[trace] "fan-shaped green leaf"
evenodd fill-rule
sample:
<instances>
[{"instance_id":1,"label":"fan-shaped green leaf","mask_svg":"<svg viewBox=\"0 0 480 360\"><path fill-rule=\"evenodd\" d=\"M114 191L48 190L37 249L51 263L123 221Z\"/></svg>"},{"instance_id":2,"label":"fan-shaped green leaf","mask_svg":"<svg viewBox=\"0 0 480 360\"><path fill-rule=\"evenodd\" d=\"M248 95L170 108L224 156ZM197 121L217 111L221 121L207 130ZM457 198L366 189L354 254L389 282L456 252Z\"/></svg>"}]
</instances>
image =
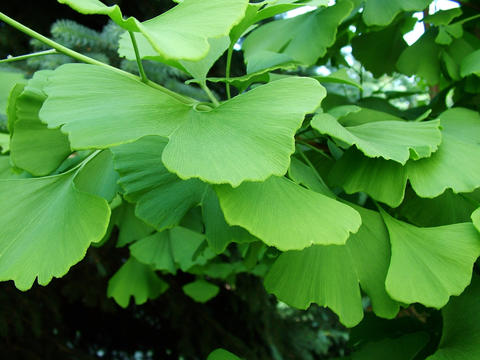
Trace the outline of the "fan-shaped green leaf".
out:
<instances>
[{"instance_id":1,"label":"fan-shaped green leaf","mask_svg":"<svg viewBox=\"0 0 480 360\"><path fill-rule=\"evenodd\" d=\"M38 176L51 174L71 152L67 135L63 134L59 129L49 129L45 124L40 121L39 114L40 109L46 97L43 90L47 82L47 78L53 71L40 71L35 73L33 78L29 80L23 91L16 99L15 103L16 113L14 122L10 123L12 132L11 145L11 157L14 165Z\"/></svg>"},{"instance_id":2,"label":"fan-shaped green leaf","mask_svg":"<svg viewBox=\"0 0 480 360\"><path fill-rule=\"evenodd\" d=\"M7 71L2 70L0 73L0 118L6 115L7 106L10 92L14 87L17 82L21 82L24 78L23 74L19 72Z\"/></svg>"},{"instance_id":3,"label":"fan-shaped green leaf","mask_svg":"<svg viewBox=\"0 0 480 360\"><path fill-rule=\"evenodd\" d=\"M435 41L435 33L431 30L429 30L412 45L405 49L400 56L396 66L399 71L409 76L416 75L424 78L431 86L439 83L441 71L440 56L441 47Z\"/></svg>"},{"instance_id":4,"label":"fan-shaped green leaf","mask_svg":"<svg viewBox=\"0 0 480 360\"><path fill-rule=\"evenodd\" d=\"M102 68L88 65L72 64L60 67L50 78L50 84L45 90L48 96L39 115L51 127L62 126L62 131L69 133L71 144L75 149L88 148L101 148L132 141L146 135L169 136L170 140L161 157L166 167L183 178L197 177L213 183L229 183L235 186L246 180L261 181L272 175L282 175L288 170L289 158L294 149L294 133L300 126L305 114L316 110L325 95L325 90L317 81L307 78L289 78L275 81L238 96L209 111L203 111L183 104L165 94L137 81ZM90 90L92 82L97 84L95 93ZM102 92L102 97L97 96L97 92Z\"/></svg>"},{"instance_id":5,"label":"fan-shaped green leaf","mask_svg":"<svg viewBox=\"0 0 480 360\"><path fill-rule=\"evenodd\" d=\"M413 303L418 302L430 307L441 308L447 303L450 296L460 294L470 282L472 274L473 264L480 254L480 236L471 223L464 223L428 228L420 228L395 219L382 210L381 211L388 229L392 250L391 261L386 280L386 289L393 298L404 303Z\"/></svg>"},{"instance_id":6,"label":"fan-shaped green leaf","mask_svg":"<svg viewBox=\"0 0 480 360\"><path fill-rule=\"evenodd\" d=\"M124 20L120 9L118 5L108 6L97 0L57 0L61 3L67 4L76 10L84 14L100 14L107 15L119 25L130 31L141 32L157 52L166 59L199 60L207 55L210 47L208 42L209 38L217 38L228 35L231 28L243 18L248 2L247 0L211 0L207 1L185 0L170 10L154 18L141 23L133 17Z\"/></svg>"},{"instance_id":7,"label":"fan-shaped green leaf","mask_svg":"<svg viewBox=\"0 0 480 360\"><path fill-rule=\"evenodd\" d=\"M209 354L207 360L241 360L240 358L228 351L220 348L213 351L213 352Z\"/></svg>"},{"instance_id":8,"label":"fan-shaped green leaf","mask_svg":"<svg viewBox=\"0 0 480 360\"><path fill-rule=\"evenodd\" d=\"M306 113L313 112L319 105L326 93L324 88L313 79L305 78L286 78L256 88L225 102L210 112L202 112L192 111L188 119L171 136L162 156L165 166L183 178L198 177L203 180L213 183L229 183L236 187L244 180L261 181L272 175L283 175L288 169L290 156L294 150L294 134L301 124ZM197 154L202 156L191 156Z\"/></svg>"},{"instance_id":9,"label":"fan-shaped green leaf","mask_svg":"<svg viewBox=\"0 0 480 360\"><path fill-rule=\"evenodd\" d=\"M0 145L1 151L0 153L3 154L9 151L10 149L10 136L7 134L0 133Z\"/></svg>"},{"instance_id":10,"label":"fan-shaped green leaf","mask_svg":"<svg viewBox=\"0 0 480 360\"><path fill-rule=\"evenodd\" d=\"M363 18L366 24L370 26L373 25L377 25L384 26L389 24L399 12L406 11L417 11L425 9L430 4L431 0L387 0L389 1L381 0L366 0L365 7L363 14Z\"/></svg>"},{"instance_id":11,"label":"fan-shaped green leaf","mask_svg":"<svg viewBox=\"0 0 480 360\"><path fill-rule=\"evenodd\" d=\"M100 241L107 230L110 213L110 209L106 201L94 195L79 191L74 185L75 170L64 174L42 178L6 180L0 180L0 193L9 195L0 197L0 207L9 211L3 212L0 221L0 280L13 280L19 289L28 290L37 276L40 285L46 285L54 277L61 277L76 263L83 258L90 243Z\"/></svg>"},{"instance_id":12,"label":"fan-shaped green leaf","mask_svg":"<svg viewBox=\"0 0 480 360\"><path fill-rule=\"evenodd\" d=\"M125 190L125 198L132 202L136 202L136 215L159 231L177 225L189 209L199 204L206 189L206 184L194 179L184 181L168 171L162 163L161 157L168 140L157 136L146 136L133 143L123 145L112 148L116 169L120 174L119 182Z\"/></svg>"},{"instance_id":13,"label":"fan-shaped green leaf","mask_svg":"<svg viewBox=\"0 0 480 360\"><path fill-rule=\"evenodd\" d=\"M288 56L291 61L299 62L305 65L310 65L316 62L318 58L324 56L328 47L330 47L335 41L338 27L342 22L352 11L353 5L350 1L342 1L333 6L318 10L292 18L274 21L260 27L247 36L242 46L245 53L245 59L249 66L252 61L259 61L264 57L266 51L277 54L279 56ZM263 62L263 68L272 66L274 62L278 62L277 57L272 57L270 62ZM261 70L257 66L255 70Z\"/></svg>"},{"instance_id":14,"label":"fan-shaped green leaf","mask_svg":"<svg viewBox=\"0 0 480 360\"><path fill-rule=\"evenodd\" d=\"M149 299L153 299L157 297L168 289L169 285L156 275L154 271L150 267L139 262L133 258L130 258L114 275L108 282L107 296L114 298L118 305L124 308L128 307L130 301L130 297L134 297L135 303L138 305L145 303Z\"/></svg>"},{"instance_id":15,"label":"fan-shaped green leaf","mask_svg":"<svg viewBox=\"0 0 480 360\"><path fill-rule=\"evenodd\" d=\"M327 134L351 146L354 145L368 157L382 157L387 160L392 160L400 163L405 164L409 158L417 159L428 157L436 151L441 141L440 122L439 120L424 122L390 121L384 121L372 122L356 126L344 127L330 114L324 113L315 116L310 125L323 134Z\"/></svg>"},{"instance_id":16,"label":"fan-shaped green leaf","mask_svg":"<svg viewBox=\"0 0 480 360\"><path fill-rule=\"evenodd\" d=\"M135 214L135 204L132 204L124 202L121 207L117 208L114 213L115 217L115 224L119 229L118 239L116 247L121 247L132 242L143 238L147 236L152 233L154 229L138 218Z\"/></svg>"},{"instance_id":17,"label":"fan-shaped green leaf","mask_svg":"<svg viewBox=\"0 0 480 360\"><path fill-rule=\"evenodd\" d=\"M477 230L480 232L480 208L479 208L473 212L471 216L472 221Z\"/></svg>"},{"instance_id":18,"label":"fan-shaped green leaf","mask_svg":"<svg viewBox=\"0 0 480 360\"><path fill-rule=\"evenodd\" d=\"M473 74L480 76L480 50L476 50L467 56L462 60L461 67L461 76L464 77Z\"/></svg>"},{"instance_id":19,"label":"fan-shaped green leaf","mask_svg":"<svg viewBox=\"0 0 480 360\"><path fill-rule=\"evenodd\" d=\"M204 280L197 280L193 282L185 285L182 288L185 294L187 295L197 302L204 303L215 297L219 292L220 288L216 285L211 283Z\"/></svg>"},{"instance_id":20,"label":"fan-shaped green leaf","mask_svg":"<svg viewBox=\"0 0 480 360\"><path fill-rule=\"evenodd\" d=\"M477 276L473 276L472 283L460 297L454 297L442 311L443 321L443 331L441 340L437 351L426 360L452 360L475 359L480 358L480 350L478 345L480 341L480 282Z\"/></svg>"},{"instance_id":21,"label":"fan-shaped green leaf","mask_svg":"<svg viewBox=\"0 0 480 360\"><path fill-rule=\"evenodd\" d=\"M131 255L144 264L152 266L156 270L164 270L174 274L176 273L176 268L171 243L169 239L169 231L164 231L162 232L153 234L138 241L131 245L130 248Z\"/></svg>"},{"instance_id":22,"label":"fan-shaped green leaf","mask_svg":"<svg viewBox=\"0 0 480 360\"><path fill-rule=\"evenodd\" d=\"M422 197L435 197L441 194L447 189L451 189L455 192L471 192L480 186L480 145L478 141L480 137L480 115L474 111L462 108L454 108L446 111L440 115L442 129L442 143L437 152L429 158L416 161L409 161L406 166L408 177L415 192Z\"/></svg>"},{"instance_id":23,"label":"fan-shaped green leaf","mask_svg":"<svg viewBox=\"0 0 480 360\"><path fill-rule=\"evenodd\" d=\"M338 314L342 323L350 327L359 323L363 316L359 283L364 291L369 295L372 301L374 311L378 316L390 318L394 317L398 311L398 304L389 297L385 289L385 278L387 273L390 257L390 250L387 231L379 214L356 206L362 217L362 225L357 234L353 234L344 246L325 246L315 245L300 251L289 251L282 254L274 264L264 280L267 291L274 293L281 301L298 308L305 309L312 303L327 306ZM372 256L377 261L371 262Z\"/></svg>"},{"instance_id":24,"label":"fan-shaped green leaf","mask_svg":"<svg viewBox=\"0 0 480 360\"><path fill-rule=\"evenodd\" d=\"M394 339L388 338L379 341L366 343L360 350L356 351L352 354L352 360L367 360L380 359L401 360L412 360L422 349L427 343L429 339L428 334L423 332L407 334Z\"/></svg>"},{"instance_id":25,"label":"fan-shaped green leaf","mask_svg":"<svg viewBox=\"0 0 480 360\"><path fill-rule=\"evenodd\" d=\"M385 203L392 207L400 205L403 199L407 181L407 175L405 169L399 163L378 158L374 159L363 156L360 151L351 148L345 152L341 158L336 162L329 175L329 180L332 184L342 186L346 193L351 194L358 192L364 192L371 196L375 200Z\"/></svg>"},{"instance_id":26,"label":"fan-shaped green leaf","mask_svg":"<svg viewBox=\"0 0 480 360\"><path fill-rule=\"evenodd\" d=\"M274 246L281 250L303 249L313 244L344 244L351 232L356 232L361 224L360 214L348 206L326 196L306 189L284 178L272 177L261 183L245 182L236 189L228 185L218 186L216 191L227 222L232 225L238 225L244 228L270 246Z\"/></svg>"},{"instance_id":27,"label":"fan-shaped green leaf","mask_svg":"<svg viewBox=\"0 0 480 360\"><path fill-rule=\"evenodd\" d=\"M240 227L228 225L219 204L218 197L211 187L209 187L202 201L202 213L205 226L205 234L209 245L214 252L218 254L223 252L231 242L243 243L248 242L255 241L255 237L250 234L244 229Z\"/></svg>"}]
</instances>

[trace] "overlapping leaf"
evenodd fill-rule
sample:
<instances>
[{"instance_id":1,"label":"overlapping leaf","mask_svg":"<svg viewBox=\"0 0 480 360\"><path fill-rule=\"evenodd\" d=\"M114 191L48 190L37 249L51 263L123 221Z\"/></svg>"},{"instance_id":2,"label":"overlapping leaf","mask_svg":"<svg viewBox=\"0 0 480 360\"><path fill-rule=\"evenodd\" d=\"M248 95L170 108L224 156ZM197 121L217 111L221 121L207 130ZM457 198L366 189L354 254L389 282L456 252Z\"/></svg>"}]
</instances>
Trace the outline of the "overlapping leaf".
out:
<instances>
[{"instance_id":1,"label":"overlapping leaf","mask_svg":"<svg viewBox=\"0 0 480 360\"><path fill-rule=\"evenodd\" d=\"M340 317L340 321L347 326L353 326L359 323L363 315L359 285L370 296L375 313L380 316L390 318L394 317L398 311L398 305L387 294L384 285L390 258L390 250L387 231L379 214L356 206L362 217L362 225L357 234L353 234L344 246L312 246L301 251L289 251L282 254L274 264L264 280L267 291L274 293L281 301L298 308L305 309L312 303L330 307ZM371 261L372 257L376 260Z\"/></svg>"},{"instance_id":2,"label":"overlapping leaf","mask_svg":"<svg viewBox=\"0 0 480 360\"><path fill-rule=\"evenodd\" d=\"M199 60L206 56L210 48L208 39L217 38L228 35L231 28L243 18L248 2L247 0L211 0L207 1L185 0L170 10L154 18L141 23L132 16L124 21L119 5L107 6L98 0L57 0L61 3L67 4L76 10L84 14L100 14L107 15L120 26L129 31L141 32L158 54L167 59Z\"/></svg>"},{"instance_id":3,"label":"overlapping leaf","mask_svg":"<svg viewBox=\"0 0 480 360\"><path fill-rule=\"evenodd\" d=\"M473 265L480 254L480 236L471 223L464 223L428 228L420 228L395 219L382 210L382 215L389 231L392 250L391 261L386 280L386 289L393 298L404 303L413 303L418 302L430 307L441 308L448 302L450 296L461 294L471 280Z\"/></svg>"},{"instance_id":4,"label":"overlapping leaf","mask_svg":"<svg viewBox=\"0 0 480 360\"><path fill-rule=\"evenodd\" d=\"M102 198L78 190L74 183L76 171L71 171L64 174L42 178L6 180L0 180L0 193L9 195L0 197L1 208L10 210L3 212L0 221L0 280L13 280L19 289L26 290L31 287L37 276L39 284L46 285L54 277L62 277L69 268L83 258L90 244L101 240L107 229L110 213L108 203Z\"/></svg>"},{"instance_id":5,"label":"overlapping leaf","mask_svg":"<svg viewBox=\"0 0 480 360\"><path fill-rule=\"evenodd\" d=\"M203 111L181 103L173 98L138 81L96 66L73 64L59 67L49 79L50 84L45 90L48 96L40 112L41 119L51 127L63 126L61 130L68 133L72 147L76 149L105 147L133 141L145 135L169 136L169 140L162 155L164 165L182 178L197 177L212 183L229 183L235 186L246 180L262 181L271 175L282 175L288 170L289 158L294 148L293 134L300 126L305 114L315 110L325 95L325 90L316 80L305 78L289 78L275 81L238 96L209 111ZM95 92L90 91L92 82L98 84Z\"/></svg>"},{"instance_id":6,"label":"overlapping leaf","mask_svg":"<svg viewBox=\"0 0 480 360\"><path fill-rule=\"evenodd\" d=\"M442 310L443 320L443 331L441 340L437 351L426 360L452 360L475 359L480 357L480 350L478 346L480 339L480 300L480 282L477 276L472 279L472 283L462 295L457 298L453 298L446 307Z\"/></svg>"},{"instance_id":7,"label":"overlapping leaf","mask_svg":"<svg viewBox=\"0 0 480 360\"><path fill-rule=\"evenodd\" d=\"M368 26L375 25L385 26L392 22L395 16L402 11L417 11L425 9L430 4L431 0L391 0L387 1L381 0L367 0L365 3L365 8L363 14L363 19Z\"/></svg>"},{"instance_id":8,"label":"overlapping leaf","mask_svg":"<svg viewBox=\"0 0 480 360\"><path fill-rule=\"evenodd\" d=\"M185 285L182 288L185 294L187 295L197 302L204 303L215 297L219 292L220 288L216 285L201 279Z\"/></svg>"},{"instance_id":9,"label":"overlapping leaf","mask_svg":"<svg viewBox=\"0 0 480 360\"><path fill-rule=\"evenodd\" d=\"M361 223L360 215L350 207L326 196L306 189L284 178L278 177L272 177L261 183L246 182L236 188L226 185L215 187L226 219L229 224L241 226L270 246L274 246L281 250L303 249L313 244L344 244L350 233L357 231Z\"/></svg>"},{"instance_id":10,"label":"overlapping leaf","mask_svg":"<svg viewBox=\"0 0 480 360\"><path fill-rule=\"evenodd\" d=\"M163 164L161 159L163 151L167 143L167 139L157 136L146 136L133 143L123 145L112 148L115 161L115 167L121 176L120 183L124 189L127 200L136 203L136 215L159 231L177 225L189 209L199 204L207 186L198 180L194 179L184 181L168 171Z\"/></svg>"},{"instance_id":11,"label":"overlapping leaf","mask_svg":"<svg viewBox=\"0 0 480 360\"><path fill-rule=\"evenodd\" d=\"M441 141L441 133L439 128L440 122L439 120L424 122L390 121L384 121L372 122L360 125L347 127L342 126L334 117L327 113L323 113L315 116L310 125L323 134L327 134L340 141L349 145L354 145L368 157L382 157L387 160L392 160L401 163L403 166L409 158L416 159L428 157L436 151Z\"/></svg>"},{"instance_id":12,"label":"overlapping leaf","mask_svg":"<svg viewBox=\"0 0 480 360\"><path fill-rule=\"evenodd\" d=\"M264 68L272 66L273 63L285 62L285 55L292 61L300 62L305 65L310 65L316 62L317 59L325 55L327 48L331 46L335 41L338 27L341 23L352 11L353 5L350 1L341 1L335 5L292 18L274 21L262 26L251 33L245 40L242 47L245 53L246 62L250 65L251 61L259 61L263 58L267 52L271 54L269 62L263 65ZM260 70L257 65L256 70Z\"/></svg>"},{"instance_id":13,"label":"overlapping leaf","mask_svg":"<svg viewBox=\"0 0 480 360\"><path fill-rule=\"evenodd\" d=\"M128 307L131 297L134 297L135 303L138 305L145 303L149 299L153 299L157 297L168 289L168 284L156 275L154 271L150 267L139 262L133 258L129 258L108 282L107 296L113 298L120 306L124 308Z\"/></svg>"},{"instance_id":14,"label":"overlapping leaf","mask_svg":"<svg viewBox=\"0 0 480 360\"><path fill-rule=\"evenodd\" d=\"M417 194L423 197L435 197L441 194L447 189L451 189L455 192L471 192L480 186L480 164L477 160L480 156L480 145L478 141L480 137L480 115L474 111L462 108L454 108L443 112L440 116L442 131L442 143L438 151L429 158L408 162L406 167L409 179L413 188Z\"/></svg>"},{"instance_id":15,"label":"overlapping leaf","mask_svg":"<svg viewBox=\"0 0 480 360\"><path fill-rule=\"evenodd\" d=\"M375 159L364 157L359 150L349 149L343 155L334 165L329 175L329 179L332 184L342 186L345 191L349 194L360 192L365 192L374 199L387 204L392 207L397 207L403 201L407 180L407 174L405 168L397 162L384 160L379 158Z\"/></svg>"}]
</instances>

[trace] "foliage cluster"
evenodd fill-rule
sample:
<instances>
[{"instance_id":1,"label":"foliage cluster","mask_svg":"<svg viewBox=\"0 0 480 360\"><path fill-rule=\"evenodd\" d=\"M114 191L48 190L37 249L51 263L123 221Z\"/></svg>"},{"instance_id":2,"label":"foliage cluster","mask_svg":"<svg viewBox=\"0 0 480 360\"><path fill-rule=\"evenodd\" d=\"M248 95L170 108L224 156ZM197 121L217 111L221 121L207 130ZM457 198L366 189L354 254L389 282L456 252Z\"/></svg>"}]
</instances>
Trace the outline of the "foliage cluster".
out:
<instances>
[{"instance_id":1,"label":"foliage cluster","mask_svg":"<svg viewBox=\"0 0 480 360\"><path fill-rule=\"evenodd\" d=\"M124 18L118 5L108 6L97 0L58 0L83 14L107 15L116 25L108 24L100 34L74 23L56 22L48 39L1 13L0 19L36 39L33 44L39 52L7 61L28 59L30 65L45 69L45 57L52 60L46 67L54 70L37 70L28 81L20 72L1 71L0 114L5 121L5 132L0 134L0 281L13 280L18 290L30 290L36 279L41 286L64 275L83 258L90 246L109 257L105 249L124 248L106 291L122 308L162 297L179 286L177 280L189 274L180 291L197 303L215 302L224 292L243 297L239 278L261 278L266 291L296 309L308 309L311 303L330 308L351 332L351 353L341 358L358 359L473 359L479 356L480 281L475 273L480 252L480 40L477 7L472 1L454 9L428 14L430 0L268 0L249 4L248 0L182 0L172 9L143 23L132 17ZM422 79L417 88L388 92L380 88L366 96L363 72L368 71L376 78L397 73ZM245 358L288 358L288 351L271 345L268 356L230 342L226 348ZM424 11L425 33L409 47L402 36L413 28L412 11ZM232 77L231 61L237 46L241 47L246 74ZM294 353L299 359L322 354L323 350L307 344ZM212 65L225 62L225 77L208 77ZM236 356L219 348L208 359L236 359ZM279 15L310 5L311 11L292 18ZM350 45L359 68L355 73L344 47ZM302 337L291 331L290 343L301 343ZM325 66L333 72L320 76L318 67ZM398 99L410 99L400 108ZM214 349L199 350L198 357ZM174 75L175 86L166 83Z\"/></svg>"}]
</instances>

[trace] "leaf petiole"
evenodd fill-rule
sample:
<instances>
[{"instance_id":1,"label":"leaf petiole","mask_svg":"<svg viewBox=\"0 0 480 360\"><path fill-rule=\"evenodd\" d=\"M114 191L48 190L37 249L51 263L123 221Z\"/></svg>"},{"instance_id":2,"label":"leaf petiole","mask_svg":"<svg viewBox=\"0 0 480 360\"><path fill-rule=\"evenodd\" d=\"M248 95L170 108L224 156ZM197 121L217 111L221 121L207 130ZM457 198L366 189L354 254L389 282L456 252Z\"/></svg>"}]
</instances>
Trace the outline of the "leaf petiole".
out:
<instances>
[{"instance_id":1,"label":"leaf petiole","mask_svg":"<svg viewBox=\"0 0 480 360\"><path fill-rule=\"evenodd\" d=\"M135 34L131 31L128 31L132 42L132 46L133 46L140 75L142 82L149 84L148 83L148 79L144 70L141 57L140 56L137 43L135 38Z\"/></svg>"},{"instance_id":2,"label":"leaf petiole","mask_svg":"<svg viewBox=\"0 0 480 360\"><path fill-rule=\"evenodd\" d=\"M54 49L60 53L64 54L84 63L101 66L113 71L137 80L140 78L135 75L97 60L70 49L50 39L20 23L1 12L0 13L0 20L6 23L29 36L38 40ZM192 105L198 102L197 100L181 95L149 80L147 80L146 84L171 96L181 102L188 105Z\"/></svg>"},{"instance_id":3,"label":"leaf petiole","mask_svg":"<svg viewBox=\"0 0 480 360\"><path fill-rule=\"evenodd\" d=\"M0 64L5 63L20 61L30 59L30 58L42 56L56 54L60 54L57 50L53 49L52 49L47 50L23 55L19 56L9 56L5 59L0 60Z\"/></svg>"}]
</instances>

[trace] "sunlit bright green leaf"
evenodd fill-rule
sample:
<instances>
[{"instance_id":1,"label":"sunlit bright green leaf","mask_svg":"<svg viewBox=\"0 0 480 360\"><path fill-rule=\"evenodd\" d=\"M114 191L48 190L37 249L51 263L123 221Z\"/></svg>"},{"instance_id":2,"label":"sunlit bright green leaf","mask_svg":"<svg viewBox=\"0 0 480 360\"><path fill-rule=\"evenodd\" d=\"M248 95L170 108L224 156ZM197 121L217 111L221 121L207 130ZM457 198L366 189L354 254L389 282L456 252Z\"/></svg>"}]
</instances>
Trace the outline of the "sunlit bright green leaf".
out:
<instances>
[{"instance_id":1,"label":"sunlit bright green leaf","mask_svg":"<svg viewBox=\"0 0 480 360\"><path fill-rule=\"evenodd\" d=\"M365 3L365 8L363 14L363 19L367 25L382 25L384 26L389 24L400 11L417 11L422 10L430 4L431 0L387 0L389 1L382 0L367 0Z\"/></svg>"},{"instance_id":2,"label":"sunlit bright green leaf","mask_svg":"<svg viewBox=\"0 0 480 360\"><path fill-rule=\"evenodd\" d=\"M361 221L357 212L348 206L326 196L306 189L285 178L271 177L264 182L258 183L247 182L236 188L226 185L217 187L216 190L226 219L229 224L241 226L270 246L274 246L281 250L303 249L313 244L344 244L350 233L358 231Z\"/></svg>"},{"instance_id":3,"label":"sunlit bright green leaf","mask_svg":"<svg viewBox=\"0 0 480 360\"><path fill-rule=\"evenodd\" d=\"M395 219L382 210L382 215L389 231L392 250L391 261L386 280L386 287L389 294L395 299L404 303L413 303L418 302L430 307L441 308L448 302L450 296L461 294L471 280L473 264L480 254L480 236L471 223L464 223L428 228L420 228Z\"/></svg>"},{"instance_id":4,"label":"sunlit bright green leaf","mask_svg":"<svg viewBox=\"0 0 480 360\"><path fill-rule=\"evenodd\" d=\"M169 239L169 231L163 231L165 232L156 233L137 241L130 246L131 255L144 264L152 266L156 270L164 270L174 274L176 272L176 268L171 243Z\"/></svg>"},{"instance_id":5,"label":"sunlit bright green leaf","mask_svg":"<svg viewBox=\"0 0 480 360\"><path fill-rule=\"evenodd\" d=\"M258 61L265 57L266 51L289 57L293 61L297 61L307 65L311 65L320 57L324 56L328 47L330 47L335 41L338 27L341 23L352 11L353 5L350 1L342 1L333 6L318 10L292 18L274 21L260 27L247 36L242 46L245 53L245 59L249 66L252 61ZM273 62L277 61L275 57L272 57L269 63L264 63L263 68L273 66ZM256 70L261 70L257 65Z\"/></svg>"},{"instance_id":6,"label":"sunlit bright green leaf","mask_svg":"<svg viewBox=\"0 0 480 360\"><path fill-rule=\"evenodd\" d=\"M168 136L169 140L162 155L163 162L168 169L183 178L197 177L212 183L229 183L235 186L246 180L263 180L272 175L283 175L288 169L290 156L294 149L294 135L306 114L316 109L325 95L325 89L314 79L293 77L280 80L258 87L223 103L210 111L205 111L185 105L165 94L135 80L95 66L75 64L61 66L50 78L50 84L45 90L48 96L39 115L51 127L62 126L62 131L69 133L71 144L75 149L107 147L135 140L146 135ZM98 84L95 92L90 91L93 82ZM97 91L102 93L101 97L97 96Z\"/></svg>"},{"instance_id":7,"label":"sunlit bright green leaf","mask_svg":"<svg viewBox=\"0 0 480 360\"><path fill-rule=\"evenodd\" d=\"M390 259L390 250L387 231L379 214L356 206L362 217L362 225L357 233L352 235L344 246L312 246L301 251L289 251L282 254L276 261L265 279L265 286L268 291L276 295L278 299L292 306L303 309L307 308L311 303L327 306L339 315L341 323L350 327L355 325L362 319L363 314L359 284L372 300L373 309L378 316L389 318L394 318L398 311L398 304L389 297L385 289L385 280ZM377 261L370 261L373 257Z\"/></svg>"},{"instance_id":8,"label":"sunlit bright green leaf","mask_svg":"<svg viewBox=\"0 0 480 360\"><path fill-rule=\"evenodd\" d=\"M120 26L129 31L141 32L157 52L162 56L166 58L192 60L198 60L206 56L210 47L207 39L216 38L228 35L232 27L241 20L244 15L248 0L211 0L207 1L185 0L170 10L156 17L141 23L132 16L124 21L119 5L107 6L98 0L57 0L61 3L67 4L76 10L84 14L100 14L107 15Z\"/></svg>"},{"instance_id":9,"label":"sunlit bright green leaf","mask_svg":"<svg viewBox=\"0 0 480 360\"><path fill-rule=\"evenodd\" d=\"M441 141L441 133L439 128L440 122L437 120L425 122L389 121L384 121L372 122L356 126L344 127L334 117L326 113L315 115L310 125L323 134L327 134L349 145L354 145L368 157L382 157L387 160L393 160L404 165L409 158L417 159L428 157L436 151Z\"/></svg>"},{"instance_id":10,"label":"sunlit bright green leaf","mask_svg":"<svg viewBox=\"0 0 480 360\"><path fill-rule=\"evenodd\" d=\"M437 152L429 158L416 161L409 161L406 168L411 185L417 194L423 197L435 197L441 194L447 189L451 189L455 192L471 192L480 186L480 145L478 141L480 137L480 115L474 111L462 108L454 108L444 112L440 116L442 131L442 143Z\"/></svg>"},{"instance_id":11,"label":"sunlit bright green leaf","mask_svg":"<svg viewBox=\"0 0 480 360\"><path fill-rule=\"evenodd\" d=\"M28 179L0 180L0 193L5 194L0 199L0 207L9 210L3 212L0 221L0 277L2 281L13 280L19 289L26 290L30 288L37 277L40 285L47 285L53 277L61 277L76 263L84 257L87 249L91 243L100 241L107 229L110 213L110 209L106 201L94 195L79 191L74 185L75 171L71 171L65 174L42 178Z\"/></svg>"}]
</instances>

